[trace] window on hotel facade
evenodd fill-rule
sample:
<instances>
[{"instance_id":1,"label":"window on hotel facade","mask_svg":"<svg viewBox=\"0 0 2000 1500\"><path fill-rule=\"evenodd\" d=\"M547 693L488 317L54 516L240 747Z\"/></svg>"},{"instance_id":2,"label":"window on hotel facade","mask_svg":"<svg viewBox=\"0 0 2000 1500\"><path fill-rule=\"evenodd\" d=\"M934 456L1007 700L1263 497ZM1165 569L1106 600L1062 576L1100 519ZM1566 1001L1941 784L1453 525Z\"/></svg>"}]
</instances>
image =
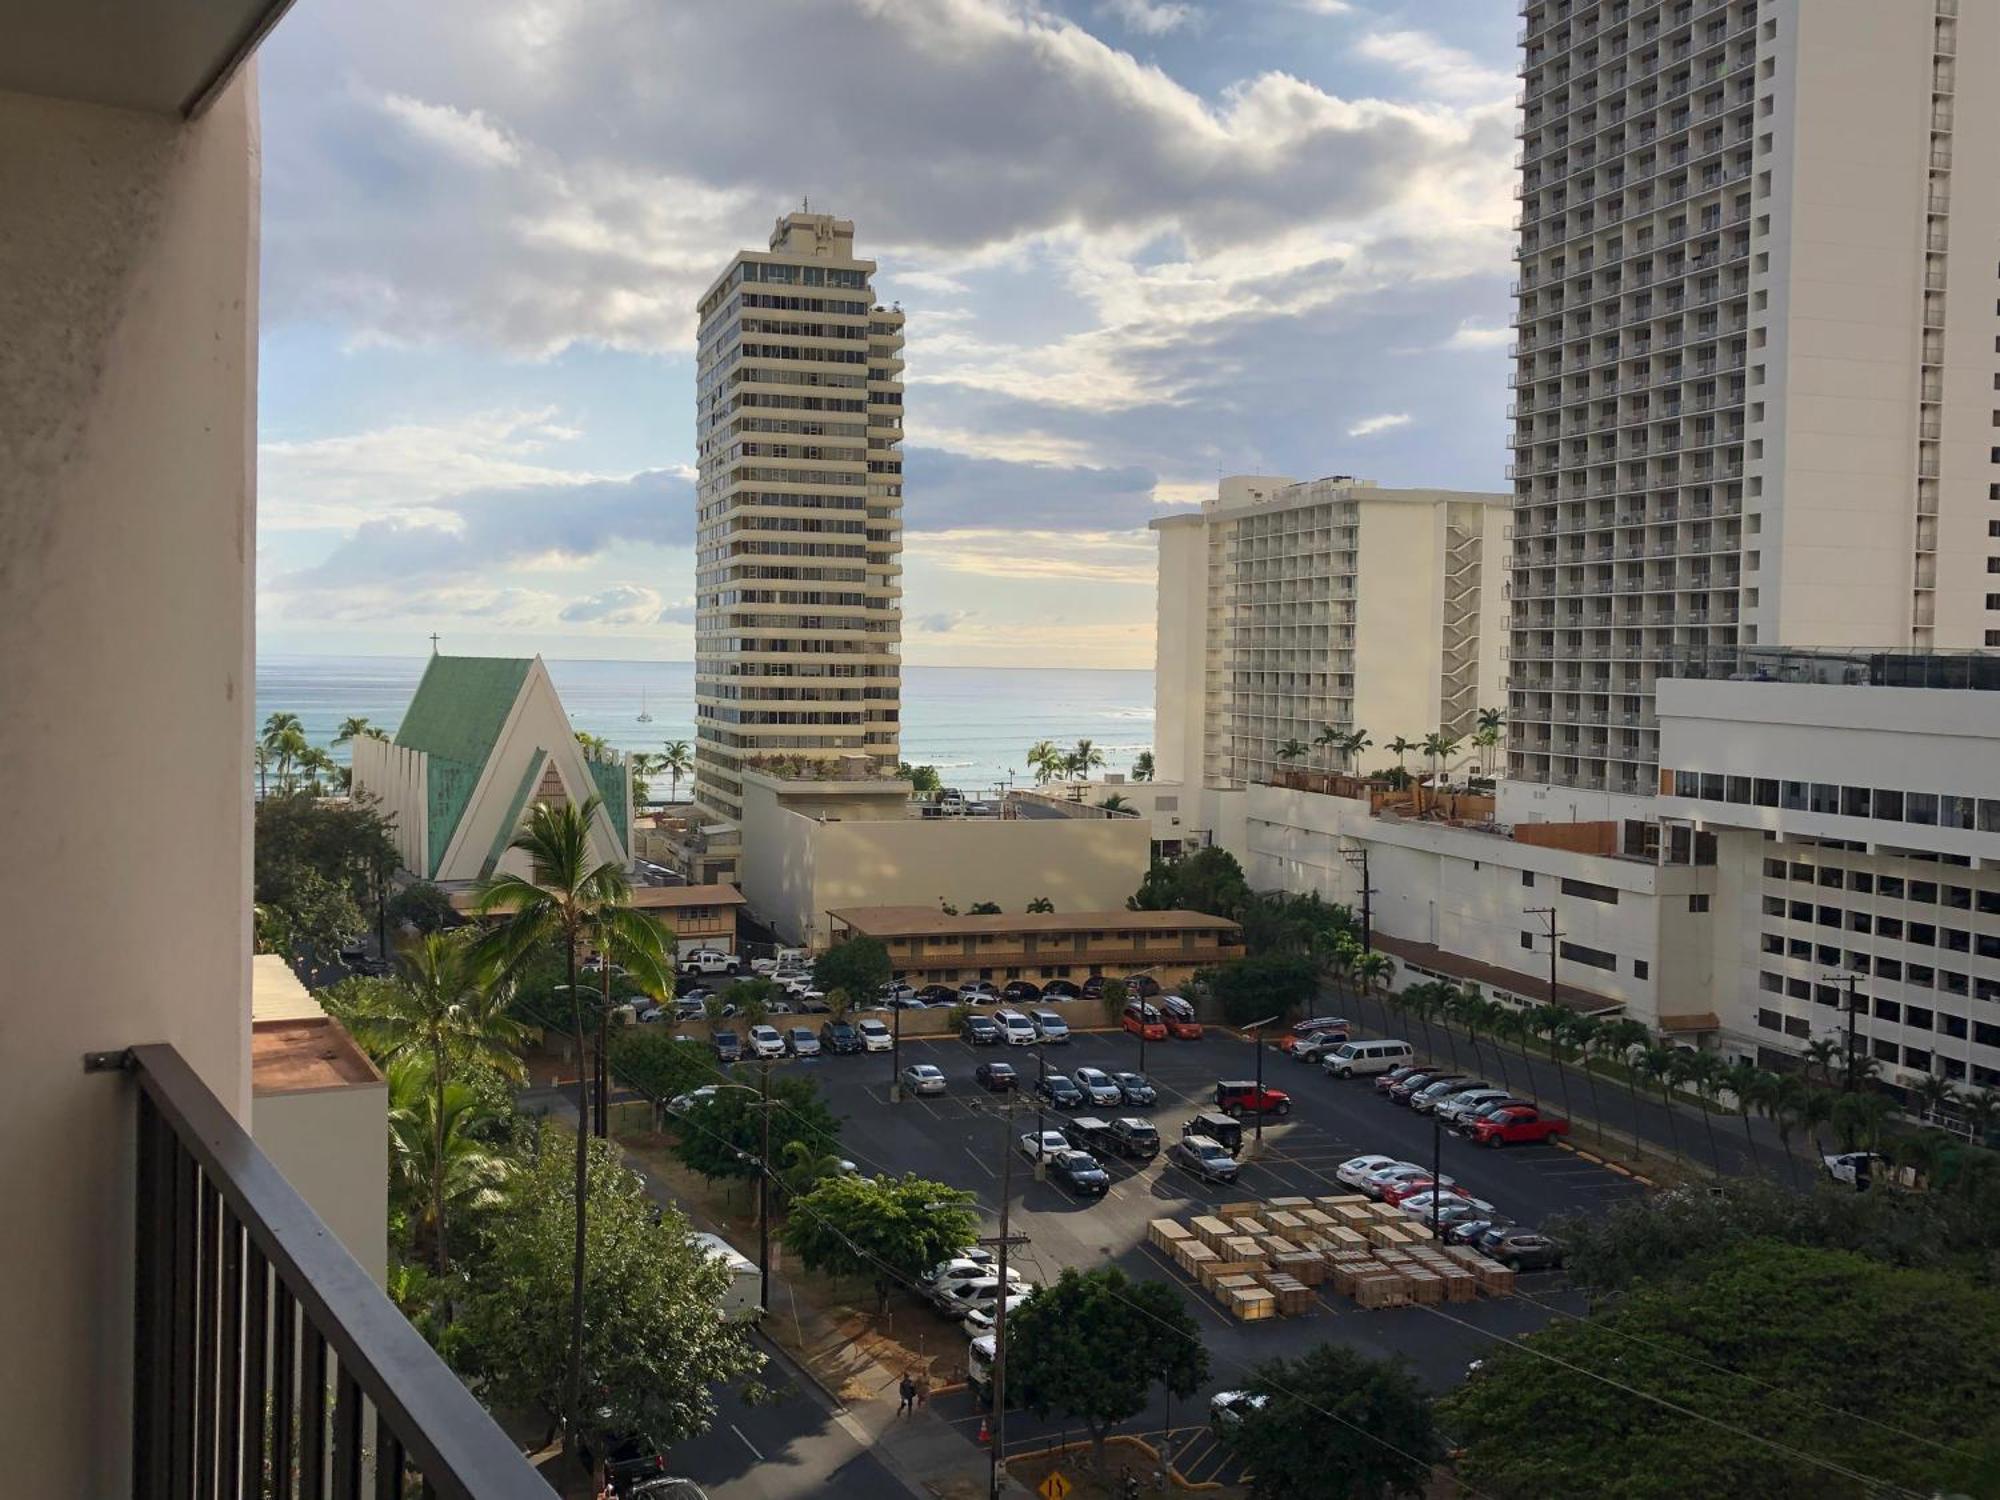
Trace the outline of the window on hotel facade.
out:
<instances>
[{"instance_id":1,"label":"window on hotel facade","mask_svg":"<svg viewBox=\"0 0 2000 1500\"><path fill-rule=\"evenodd\" d=\"M1615 971L1617 967L1617 956L1611 952L1569 942L1562 942L1560 946L1561 956L1566 959L1610 971Z\"/></svg>"}]
</instances>

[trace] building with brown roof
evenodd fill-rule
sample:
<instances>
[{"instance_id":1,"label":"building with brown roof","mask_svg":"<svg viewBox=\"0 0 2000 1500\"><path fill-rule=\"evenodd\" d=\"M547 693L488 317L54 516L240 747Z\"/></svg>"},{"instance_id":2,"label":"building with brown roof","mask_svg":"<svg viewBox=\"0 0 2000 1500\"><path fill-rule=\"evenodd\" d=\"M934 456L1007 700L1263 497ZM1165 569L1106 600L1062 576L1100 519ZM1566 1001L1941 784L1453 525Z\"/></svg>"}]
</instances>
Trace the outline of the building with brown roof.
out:
<instances>
[{"instance_id":1,"label":"building with brown roof","mask_svg":"<svg viewBox=\"0 0 2000 1500\"><path fill-rule=\"evenodd\" d=\"M939 909L910 906L844 907L828 912L834 945L860 935L884 942L898 977L909 983L961 984L974 979L1047 981L1054 978L1125 977L1146 972L1168 988L1183 983L1195 969L1242 956L1242 933L1237 923L1200 912L1107 910L1031 914L951 915Z\"/></svg>"}]
</instances>

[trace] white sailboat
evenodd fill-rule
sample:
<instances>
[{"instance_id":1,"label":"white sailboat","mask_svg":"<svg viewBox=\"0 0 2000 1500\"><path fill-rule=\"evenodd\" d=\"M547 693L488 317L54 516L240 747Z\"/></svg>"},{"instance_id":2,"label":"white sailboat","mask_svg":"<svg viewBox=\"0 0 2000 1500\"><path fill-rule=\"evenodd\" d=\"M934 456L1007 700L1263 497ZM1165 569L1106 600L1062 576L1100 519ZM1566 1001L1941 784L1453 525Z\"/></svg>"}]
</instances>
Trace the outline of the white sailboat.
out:
<instances>
[{"instance_id":1,"label":"white sailboat","mask_svg":"<svg viewBox=\"0 0 2000 1500\"><path fill-rule=\"evenodd\" d=\"M637 722L644 723L649 723L653 721L647 708L645 691L642 687L642 701L641 710L637 717Z\"/></svg>"}]
</instances>

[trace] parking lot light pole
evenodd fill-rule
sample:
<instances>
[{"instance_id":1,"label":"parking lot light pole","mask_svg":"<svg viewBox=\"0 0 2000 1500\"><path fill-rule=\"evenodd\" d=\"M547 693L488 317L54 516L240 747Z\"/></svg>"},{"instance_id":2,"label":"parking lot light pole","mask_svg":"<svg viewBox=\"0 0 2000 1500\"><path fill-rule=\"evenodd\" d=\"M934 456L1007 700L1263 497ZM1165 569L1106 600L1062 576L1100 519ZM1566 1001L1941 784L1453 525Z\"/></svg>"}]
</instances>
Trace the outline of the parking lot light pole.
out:
<instances>
[{"instance_id":1,"label":"parking lot light pole","mask_svg":"<svg viewBox=\"0 0 2000 1500\"><path fill-rule=\"evenodd\" d=\"M1036 1099L1037 1134L1037 1149L1033 1165L1035 1180L1046 1181L1046 1154L1043 1149L1042 1138L1046 1129L1045 1114L1046 1095L1043 1088L1046 1077L1046 1042L1038 1038L1036 1044L1038 1071Z\"/></svg>"},{"instance_id":2,"label":"parking lot light pole","mask_svg":"<svg viewBox=\"0 0 2000 1500\"><path fill-rule=\"evenodd\" d=\"M890 1003L892 1008L892 1074L889 1087L889 1100L892 1105L901 1102L900 1042L900 1018L903 1010L899 998L892 998Z\"/></svg>"},{"instance_id":3,"label":"parking lot light pole","mask_svg":"<svg viewBox=\"0 0 2000 1500\"><path fill-rule=\"evenodd\" d=\"M1009 1097L1003 1116L1003 1150L998 1235L979 1242L997 1246L997 1278L999 1283L994 1316L995 1357L991 1371L994 1413L989 1457L989 1500L999 1500L1005 1441L1006 1403L1006 1333L1008 1290L1008 1250L1013 1243L1026 1243L1027 1236L1010 1234L1011 1168L1015 1098ZM1039 1171L1040 1155L1038 1148L1037 1163Z\"/></svg>"},{"instance_id":4,"label":"parking lot light pole","mask_svg":"<svg viewBox=\"0 0 2000 1500\"><path fill-rule=\"evenodd\" d=\"M1253 1127L1256 1145L1261 1150L1264 1116L1263 1061L1264 1055L1263 1028L1278 1020L1279 1016L1275 1014L1244 1028L1252 1034L1255 1051L1255 1118Z\"/></svg>"},{"instance_id":5,"label":"parking lot light pole","mask_svg":"<svg viewBox=\"0 0 2000 1500\"><path fill-rule=\"evenodd\" d=\"M1431 1225L1432 1241L1436 1241L1439 1235L1440 1214L1443 1180L1441 1169L1441 1149L1442 1129L1438 1106L1434 1104L1432 1108L1433 1150Z\"/></svg>"},{"instance_id":6,"label":"parking lot light pole","mask_svg":"<svg viewBox=\"0 0 2000 1500\"><path fill-rule=\"evenodd\" d=\"M767 1313L770 1305L770 1252L769 1183L771 1172L770 1149L770 1123L772 1104L770 1089L772 1058L760 1058L761 1086L755 1089L741 1083L721 1083L713 1086L717 1091L736 1090L756 1094L759 1100L761 1142L759 1155L755 1159L758 1170L758 1211L760 1294L760 1307ZM739 1159L747 1159L749 1154L738 1152Z\"/></svg>"}]
</instances>

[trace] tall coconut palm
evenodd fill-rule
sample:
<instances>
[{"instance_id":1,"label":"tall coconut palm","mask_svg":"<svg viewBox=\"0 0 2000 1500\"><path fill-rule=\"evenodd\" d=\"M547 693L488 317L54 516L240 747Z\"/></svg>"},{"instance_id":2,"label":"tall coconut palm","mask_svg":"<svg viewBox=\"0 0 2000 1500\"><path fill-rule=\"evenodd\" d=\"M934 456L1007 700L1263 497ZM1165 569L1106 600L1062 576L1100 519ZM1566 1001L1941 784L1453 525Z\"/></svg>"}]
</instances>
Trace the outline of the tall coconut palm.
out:
<instances>
[{"instance_id":1,"label":"tall coconut palm","mask_svg":"<svg viewBox=\"0 0 2000 1500\"><path fill-rule=\"evenodd\" d=\"M1466 1007L1466 1023L1477 1051L1481 1031L1492 1039L1494 1059L1501 1077L1501 1088L1512 1093L1511 1079L1505 1062L1504 1049L1501 1039L1502 1016L1505 1009L1499 1002L1481 997L1473 997Z\"/></svg>"},{"instance_id":2,"label":"tall coconut palm","mask_svg":"<svg viewBox=\"0 0 2000 1500\"><path fill-rule=\"evenodd\" d=\"M348 744L356 739L365 737L374 738L382 732L372 730L369 720L364 716L349 716L344 718L331 742L335 746Z\"/></svg>"},{"instance_id":3,"label":"tall coconut palm","mask_svg":"<svg viewBox=\"0 0 2000 1500\"><path fill-rule=\"evenodd\" d=\"M1046 739L1035 742L1026 753L1026 762L1034 774L1038 786L1065 775L1065 754L1052 742Z\"/></svg>"},{"instance_id":4,"label":"tall coconut palm","mask_svg":"<svg viewBox=\"0 0 2000 1500\"><path fill-rule=\"evenodd\" d=\"M1407 781L1406 758L1408 754L1421 748L1419 743L1399 734L1385 747L1397 756L1398 770Z\"/></svg>"},{"instance_id":5,"label":"tall coconut palm","mask_svg":"<svg viewBox=\"0 0 2000 1500\"><path fill-rule=\"evenodd\" d=\"M1831 1087L1834 1080L1834 1065L1841 1052L1841 1042L1831 1037L1822 1036L1811 1040L1802 1052L1808 1076L1816 1070L1820 1073L1823 1083Z\"/></svg>"},{"instance_id":6,"label":"tall coconut palm","mask_svg":"<svg viewBox=\"0 0 2000 1500\"><path fill-rule=\"evenodd\" d=\"M1762 1168L1751 1125L1751 1116L1759 1101L1769 1096L1775 1088L1775 1078L1766 1086L1767 1073L1753 1062L1739 1058L1725 1065L1720 1072L1720 1082L1734 1097L1743 1122L1743 1131L1754 1170L1761 1172Z\"/></svg>"},{"instance_id":7,"label":"tall coconut palm","mask_svg":"<svg viewBox=\"0 0 2000 1500\"><path fill-rule=\"evenodd\" d=\"M670 780L669 802L677 801L678 780L691 775L694 763L693 753L688 741L676 739L665 742L662 753L654 758L657 770L668 775Z\"/></svg>"},{"instance_id":8,"label":"tall coconut palm","mask_svg":"<svg viewBox=\"0 0 2000 1500\"><path fill-rule=\"evenodd\" d=\"M1105 765L1105 755L1088 737L1077 741L1074 749L1064 757L1064 765L1068 775L1080 780L1088 780L1093 771Z\"/></svg>"},{"instance_id":9,"label":"tall coconut palm","mask_svg":"<svg viewBox=\"0 0 2000 1500\"><path fill-rule=\"evenodd\" d=\"M1309 748L1297 738L1289 738L1276 748L1275 753L1276 758L1289 764L1306 756Z\"/></svg>"},{"instance_id":10,"label":"tall coconut palm","mask_svg":"<svg viewBox=\"0 0 2000 1500\"><path fill-rule=\"evenodd\" d=\"M1573 1118L1567 1074L1561 1055L1561 1044L1565 1029L1574 1014L1559 1004L1549 1002L1537 1006L1530 1010L1527 1017L1531 1031L1546 1040L1550 1059L1556 1070L1562 1094L1565 1115Z\"/></svg>"},{"instance_id":11,"label":"tall coconut palm","mask_svg":"<svg viewBox=\"0 0 2000 1500\"><path fill-rule=\"evenodd\" d=\"M1815 1153L1822 1151L1825 1144L1820 1134L1820 1128L1832 1122L1835 1101L1839 1096L1830 1089L1812 1085L1809 1079L1804 1081L1804 1093L1799 1103L1798 1112L1800 1123L1804 1126Z\"/></svg>"},{"instance_id":12,"label":"tall coconut palm","mask_svg":"<svg viewBox=\"0 0 2000 1500\"><path fill-rule=\"evenodd\" d=\"M260 801L268 794L268 771L272 758L271 751L260 741L253 744L253 762L258 782L258 797Z\"/></svg>"},{"instance_id":13,"label":"tall coconut palm","mask_svg":"<svg viewBox=\"0 0 2000 1500\"><path fill-rule=\"evenodd\" d=\"M1344 731L1329 723L1323 723L1320 731L1311 741L1313 748L1329 750L1335 754L1339 754L1339 748L1344 744L1346 736ZM1328 771L1333 770L1332 755L1329 755Z\"/></svg>"},{"instance_id":14,"label":"tall coconut palm","mask_svg":"<svg viewBox=\"0 0 2000 1500\"><path fill-rule=\"evenodd\" d=\"M579 1051L575 1164L575 1229L572 1278L571 1339L565 1396L568 1416L564 1442L574 1447L574 1419L581 1410L589 1129L589 1068L583 1065L589 1037L576 975L585 939L628 924L635 930L647 919L631 909L629 885L619 863L595 861L590 829L601 803L594 795L581 806L537 803L509 846L529 859L530 875L498 874L480 884L474 909L501 918L481 947L483 957L510 972L553 943L560 945L565 958L573 1028Z\"/></svg>"},{"instance_id":15,"label":"tall coconut palm","mask_svg":"<svg viewBox=\"0 0 2000 1500\"><path fill-rule=\"evenodd\" d=\"M311 748L301 728L291 725L280 730L268 746L275 761L281 794L288 794L295 789L294 770L310 752Z\"/></svg>"},{"instance_id":16,"label":"tall coconut palm","mask_svg":"<svg viewBox=\"0 0 2000 1500\"><path fill-rule=\"evenodd\" d=\"M430 1247L432 1264L441 1271L448 1266L447 1228L466 1214L498 1205L508 1174L508 1163L470 1135L469 1127L487 1113L474 1089L458 1080L437 1088L432 1064L419 1054L400 1057L386 1069L392 1197L408 1216L418 1245Z\"/></svg>"},{"instance_id":17,"label":"tall coconut palm","mask_svg":"<svg viewBox=\"0 0 2000 1500\"><path fill-rule=\"evenodd\" d=\"M1635 1060L1635 1069L1659 1088L1668 1123L1671 1150L1675 1157L1679 1156L1677 1115L1672 1096L1676 1073L1676 1059L1683 1055L1678 1049L1660 1045L1650 1045Z\"/></svg>"},{"instance_id":18,"label":"tall coconut palm","mask_svg":"<svg viewBox=\"0 0 2000 1500\"><path fill-rule=\"evenodd\" d=\"M446 1237L448 1219L443 1171L449 1157L442 1134L450 1113L444 1093L467 1064L478 1062L494 1066L514 1078L522 1075L515 1049L520 1034L518 1026L485 1001L494 973L460 933L428 933L405 945L397 955L395 984L372 989L355 1025L363 1040L390 1061L419 1058L428 1072L432 1097L427 1116L437 1134L428 1156L437 1172L432 1181L430 1219L436 1226L436 1271L449 1270Z\"/></svg>"},{"instance_id":19,"label":"tall coconut palm","mask_svg":"<svg viewBox=\"0 0 2000 1500\"><path fill-rule=\"evenodd\" d=\"M1872 1091L1841 1093L1833 1102L1832 1121L1845 1150L1876 1151L1879 1147L1882 1130L1888 1116L1896 1106L1888 1094Z\"/></svg>"},{"instance_id":20,"label":"tall coconut palm","mask_svg":"<svg viewBox=\"0 0 2000 1500\"><path fill-rule=\"evenodd\" d=\"M1642 1023L1628 1017L1607 1023L1598 1044L1601 1052L1618 1058L1624 1067L1632 1113L1634 1144L1640 1142L1638 1089L1639 1071L1635 1063L1637 1051L1646 1047L1650 1041L1650 1034Z\"/></svg>"},{"instance_id":21,"label":"tall coconut palm","mask_svg":"<svg viewBox=\"0 0 2000 1500\"><path fill-rule=\"evenodd\" d=\"M1150 748L1137 753L1131 768L1131 779L1136 782L1151 782L1156 778L1154 753Z\"/></svg>"},{"instance_id":22,"label":"tall coconut palm","mask_svg":"<svg viewBox=\"0 0 2000 1500\"><path fill-rule=\"evenodd\" d=\"M1794 1187L1798 1186L1798 1159L1791 1146L1792 1133L1805 1119L1807 1096L1813 1092L1809 1083L1797 1074L1768 1074L1773 1085L1760 1102L1777 1131L1787 1162L1787 1171Z\"/></svg>"},{"instance_id":23,"label":"tall coconut palm","mask_svg":"<svg viewBox=\"0 0 2000 1500\"><path fill-rule=\"evenodd\" d=\"M1927 1075L1910 1090L1917 1107L1918 1121L1942 1124L1958 1101L1957 1093L1947 1081L1935 1075Z\"/></svg>"},{"instance_id":24,"label":"tall coconut palm","mask_svg":"<svg viewBox=\"0 0 2000 1500\"><path fill-rule=\"evenodd\" d=\"M302 722L296 713L281 711L270 714L264 723L259 744L266 753L267 764L282 767L285 758L280 745L304 744ZM296 734L296 741L287 740L288 734Z\"/></svg>"},{"instance_id":25,"label":"tall coconut palm","mask_svg":"<svg viewBox=\"0 0 2000 1500\"><path fill-rule=\"evenodd\" d=\"M1358 771L1359 756L1363 751L1373 747L1373 742L1366 729L1356 728L1343 737L1339 748L1350 772Z\"/></svg>"},{"instance_id":26,"label":"tall coconut palm","mask_svg":"<svg viewBox=\"0 0 2000 1500\"><path fill-rule=\"evenodd\" d=\"M582 749L587 760L607 764L615 759L615 752L605 737L578 729L574 734L575 741Z\"/></svg>"},{"instance_id":27,"label":"tall coconut palm","mask_svg":"<svg viewBox=\"0 0 2000 1500\"><path fill-rule=\"evenodd\" d=\"M1451 1067L1455 1072L1459 1065L1456 1049L1455 1012L1462 999L1462 992L1448 982L1440 982L1434 986L1430 1001L1432 1012L1439 1020L1440 1028L1446 1036Z\"/></svg>"},{"instance_id":28,"label":"tall coconut palm","mask_svg":"<svg viewBox=\"0 0 2000 1500\"><path fill-rule=\"evenodd\" d=\"M608 1138L610 1019L612 1012L612 977L614 968L624 968L627 981L655 1003L665 1003L673 995L674 971L672 957L677 951L677 940L659 921L622 905L599 907L592 928L592 939L600 958L599 973L601 988L595 1068L596 1106L593 1132L600 1138Z\"/></svg>"},{"instance_id":29,"label":"tall coconut palm","mask_svg":"<svg viewBox=\"0 0 2000 1500\"><path fill-rule=\"evenodd\" d=\"M1569 1015L1561 1024L1561 1035L1563 1040L1577 1049L1579 1067L1583 1070L1589 1090L1596 1123L1596 1133L1600 1149L1604 1144L1604 1124L1595 1071L1589 1065L1591 1048L1599 1043L1605 1035L1605 1023L1595 1016L1580 1013Z\"/></svg>"},{"instance_id":30,"label":"tall coconut palm","mask_svg":"<svg viewBox=\"0 0 2000 1500\"><path fill-rule=\"evenodd\" d=\"M1961 1099L1960 1110L1966 1121L1972 1143L1979 1147L1985 1147L1996 1120L2000 1118L2000 1094L1988 1087L1968 1091Z\"/></svg>"},{"instance_id":31,"label":"tall coconut palm","mask_svg":"<svg viewBox=\"0 0 2000 1500\"><path fill-rule=\"evenodd\" d=\"M1712 1108L1722 1066L1719 1056L1713 1053L1677 1048L1673 1052L1673 1072L1676 1083L1690 1084L1695 1091L1710 1148L1713 1173L1719 1178L1722 1174L1718 1148L1713 1131Z\"/></svg>"},{"instance_id":32,"label":"tall coconut palm","mask_svg":"<svg viewBox=\"0 0 2000 1500\"><path fill-rule=\"evenodd\" d=\"M317 797L324 794L328 780L335 777L340 768L326 749L309 745L297 756L298 765L303 777L303 789L311 796Z\"/></svg>"}]
</instances>

